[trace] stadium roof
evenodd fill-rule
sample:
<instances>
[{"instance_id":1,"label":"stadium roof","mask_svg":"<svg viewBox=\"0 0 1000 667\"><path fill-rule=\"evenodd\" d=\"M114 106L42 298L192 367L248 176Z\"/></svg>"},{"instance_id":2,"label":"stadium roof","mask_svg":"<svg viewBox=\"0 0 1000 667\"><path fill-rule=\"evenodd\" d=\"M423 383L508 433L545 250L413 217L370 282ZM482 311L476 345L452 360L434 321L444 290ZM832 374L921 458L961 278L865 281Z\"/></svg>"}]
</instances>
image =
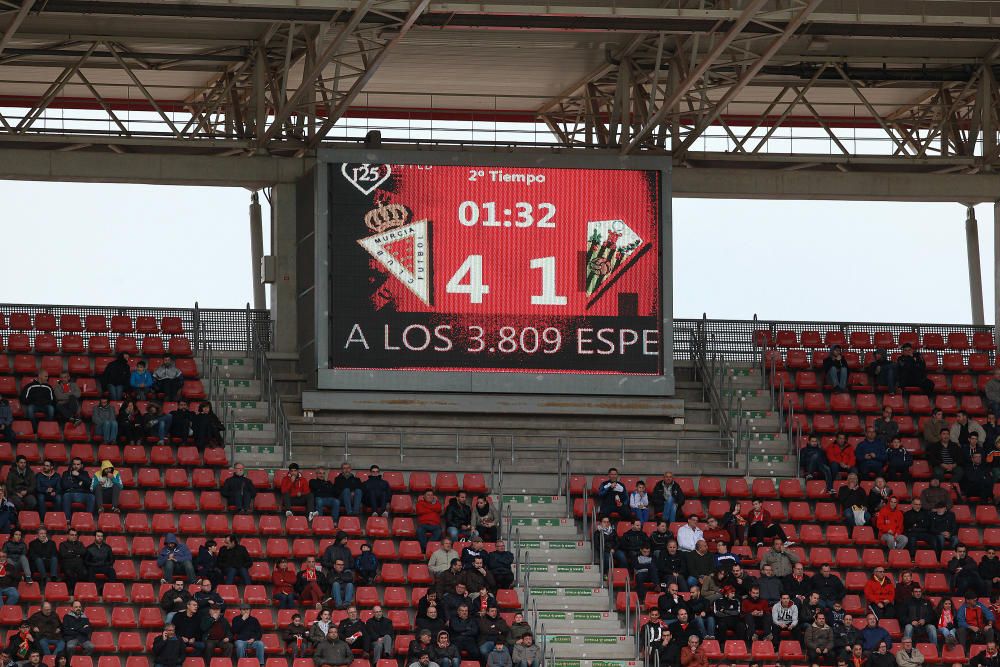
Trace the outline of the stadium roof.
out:
<instances>
[{"instance_id":1,"label":"stadium roof","mask_svg":"<svg viewBox=\"0 0 1000 667\"><path fill-rule=\"evenodd\" d=\"M630 0L612 3L565 0L538 5L502 1L487 3L382 0L0 0L0 147L302 156L326 141L355 139L379 127L386 141L579 147L670 152L678 164L740 166L750 163L795 168L879 169L962 172L990 169L998 157L996 77L1000 74L1000 3L981 0Z\"/></svg>"}]
</instances>

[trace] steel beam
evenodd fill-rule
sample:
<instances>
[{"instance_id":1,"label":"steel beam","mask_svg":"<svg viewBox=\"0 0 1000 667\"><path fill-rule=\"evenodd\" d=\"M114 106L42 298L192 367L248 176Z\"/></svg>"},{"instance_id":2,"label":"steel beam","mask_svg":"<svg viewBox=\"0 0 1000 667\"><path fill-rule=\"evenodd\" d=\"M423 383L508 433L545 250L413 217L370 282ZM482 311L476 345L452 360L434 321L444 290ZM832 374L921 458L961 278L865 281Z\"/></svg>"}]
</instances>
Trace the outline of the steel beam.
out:
<instances>
[{"instance_id":1,"label":"steel beam","mask_svg":"<svg viewBox=\"0 0 1000 667\"><path fill-rule=\"evenodd\" d=\"M0 38L0 55L2 55L17 31L35 4L36 0L23 0L19 9L11 22L3 34Z\"/></svg>"}]
</instances>

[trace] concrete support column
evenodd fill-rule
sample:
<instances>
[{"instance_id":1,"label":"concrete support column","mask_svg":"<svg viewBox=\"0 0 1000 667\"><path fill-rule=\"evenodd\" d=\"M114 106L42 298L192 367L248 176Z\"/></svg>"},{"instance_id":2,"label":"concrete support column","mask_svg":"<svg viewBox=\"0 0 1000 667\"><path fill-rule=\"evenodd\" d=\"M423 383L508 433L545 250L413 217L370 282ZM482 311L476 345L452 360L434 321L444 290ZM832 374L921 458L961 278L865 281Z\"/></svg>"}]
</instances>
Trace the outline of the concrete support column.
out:
<instances>
[{"instance_id":1,"label":"concrete support column","mask_svg":"<svg viewBox=\"0 0 1000 667\"><path fill-rule=\"evenodd\" d=\"M250 224L251 256L252 267L251 267L253 302L254 309L262 309L266 308L264 284L262 282L263 237L262 224L262 214L257 190L251 193L251 203L249 209Z\"/></svg>"},{"instance_id":2,"label":"concrete support column","mask_svg":"<svg viewBox=\"0 0 1000 667\"><path fill-rule=\"evenodd\" d=\"M966 234L968 261L968 268L970 288L971 310L973 324L984 325L983 285L982 281L980 256L978 226L974 206L969 205L967 209L966 226Z\"/></svg>"},{"instance_id":3,"label":"concrete support column","mask_svg":"<svg viewBox=\"0 0 1000 667\"><path fill-rule=\"evenodd\" d=\"M270 305L271 315L274 326L273 351L284 353L298 353L297 277L296 186L292 184L276 184L271 191L271 253L274 265L274 281L270 286Z\"/></svg>"}]
</instances>

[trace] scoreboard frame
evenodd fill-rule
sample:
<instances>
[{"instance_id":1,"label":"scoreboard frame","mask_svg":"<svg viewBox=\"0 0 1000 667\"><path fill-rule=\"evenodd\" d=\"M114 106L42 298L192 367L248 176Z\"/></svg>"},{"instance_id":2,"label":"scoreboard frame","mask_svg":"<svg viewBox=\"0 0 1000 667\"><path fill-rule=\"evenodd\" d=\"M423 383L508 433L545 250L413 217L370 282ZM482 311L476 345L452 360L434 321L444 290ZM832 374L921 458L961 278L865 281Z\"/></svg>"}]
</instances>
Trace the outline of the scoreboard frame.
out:
<instances>
[{"instance_id":1,"label":"scoreboard frame","mask_svg":"<svg viewBox=\"0 0 1000 667\"><path fill-rule=\"evenodd\" d=\"M670 397L676 392L673 366L672 217L671 165L669 156L565 155L549 152L440 151L432 150L330 148L318 150L314 174L315 248L314 276L316 388L320 390L359 391L488 393ZM659 292L661 371L659 375L571 372L519 372L459 370L345 369L332 367L332 318L336 316L331 301L333 279L337 278L332 263L331 230L335 220L329 187L332 172L344 163L393 164L470 167L576 169L588 170L607 169L655 171L659 176Z\"/></svg>"}]
</instances>

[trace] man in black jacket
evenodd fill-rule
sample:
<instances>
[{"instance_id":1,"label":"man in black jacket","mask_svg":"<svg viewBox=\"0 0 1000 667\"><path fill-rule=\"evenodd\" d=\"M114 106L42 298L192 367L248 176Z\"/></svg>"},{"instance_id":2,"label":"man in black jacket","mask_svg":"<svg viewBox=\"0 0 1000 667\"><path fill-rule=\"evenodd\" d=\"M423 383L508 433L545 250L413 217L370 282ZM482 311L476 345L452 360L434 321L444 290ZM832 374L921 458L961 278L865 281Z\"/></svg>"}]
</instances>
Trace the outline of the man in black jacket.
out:
<instances>
[{"instance_id":1,"label":"man in black jacket","mask_svg":"<svg viewBox=\"0 0 1000 667\"><path fill-rule=\"evenodd\" d=\"M472 511L467 499L467 494L461 490L454 498L450 499L443 513L443 519L447 533L453 542L457 542L470 536L472 532Z\"/></svg>"},{"instance_id":2,"label":"man in black jacket","mask_svg":"<svg viewBox=\"0 0 1000 667\"><path fill-rule=\"evenodd\" d=\"M217 565L224 575L226 584L233 584L238 574L243 585L252 584L249 573L249 569L252 565L252 561L246 548L240 544L237 535L230 535L225 538L223 546L220 550L217 560Z\"/></svg>"},{"instance_id":3,"label":"man in black jacket","mask_svg":"<svg viewBox=\"0 0 1000 667\"><path fill-rule=\"evenodd\" d=\"M315 476L309 480L309 487L314 499L314 509L318 516L324 515L325 508L329 508L335 524L339 517L339 510L340 502L337 498L336 491L333 484L328 478L328 471L325 465L321 464L315 468Z\"/></svg>"},{"instance_id":4,"label":"man in black jacket","mask_svg":"<svg viewBox=\"0 0 1000 667\"><path fill-rule=\"evenodd\" d=\"M960 444L951 440L951 430L948 426L940 429L940 441L928 445L925 452L928 461L933 469L934 477L940 480L945 480L948 475L953 483L960 483L963 475L963 468L966 464L964 453Z\"/></svg>"},{"instance_id":5,"label":"man in black jacket","mask_svg":"<svg viewBox=\"0 0 1000 667\"><path fill-rule=\"evenodd\" d=\"M182 443L186 443L192 435L195 416L195 412L190 410L188 401L182 399L178 403L178 407L167 415L169 433L170 437L179 439Z\"/></svg>"},{"instance_id":6,"label":"man in black jacket","mask_svg":"<svg viewBox=\"0 0 1000 667\"><path fill-rule=\"evenodd\" d=\"M634 569L636 559L641 549L650 546L649 538L643 530L641 521L636 520L632 522L631 528L624 533L620 538L618 542L618 546L625 554L630 569Z\"/></svg>"},{"instance_id":7,"label":"man in black jacket","mask_svg":"<svg viewBox=\"0 0 1000 667\"><path fill-rule=\"evenodd\" d=\"M373 663L377 665L381 658L392 658L394 654L395 631L391 620L384 616L383 608L379 605L375 605L372 609L372 615L365 624L366 632L370 642L370 652Z\"/></svg>"},{"instance_id":8,"label":"man in black jacket","mask_svg":"<svg viewBox=\"0 0 1000 667\"><path fill-rule=\"evenodd\" d=\"M689 588L687 561L684 554L679 551L676 540L670 539L667 543L665 548L654 561L661 584L661 588L666 589L669 584L676 583L679 589L686 592Z\"/></svg>"},{"instance_id":9,"label":"man in black jacket","mask_svg":"<svg viewBox=\"0 0 1000 667\"><path fill-rule=\"evenodd\" d=\"M36 486L36 476L33 470L28 465L27 458L23 455L18 455L15 460L15 465L9 469L5 483L6 496L15 506L18 511L27 510L33 510L37 507Z\"/></svg>"},{"instance_id":10,"label":"man in black jacket","mask_svg":"<svg viewBox=\"0 0 1000 667\"><path fill-rule=\"evenodd\" d=\"M214 656L215 650L219 649L222 657L228 658L232 657L233 648L231 623L222 615L220 607L211 607L206 615L200 621L200 630L205 647L204 652L204 660L209 663Z\"/></svg>"},{"instance_id":11,"label":"man in black jacket","mask_svg":"<svg viewBox=\"0 0 1000 667\"><path fill-rule=\"evenodd\" d=\"M918 498L912 498L910 510L904 513L904 531L908 540L907 546L911 559L915 556L918 540L935 549L938 547L936 537L931 531L931 519L930 514L922 505L922 501Z\"/></svg>"},{"instance_id":12,"label":"man in black jacket","mask_svg":"<svg viewBox=\"0 0 1000 667\"><path fill-rule=\"evenodd\" d=\"M812 591L819 593L821 606L825 609L832 608L833 604L842 601L846 591L843 583L837 575L833 574L829 563L825 563L821 565L820 572L812 577L810 581Z\"/></svg>"},{"instance_id":13,"label":"man in black jacket","mask_svg":"<svg viewBox=\"0 0 1000 667\"><path fill-rule=\"evenodd\" d=\"M501 540L496 542L496 547L494 551L490 553L488 552L486 558L486 566L492 575L498 588L506 589L511 588L514 580L514 575L512 569L514 560L514 556L512 552L506 550L504 542Z\"/></svg>"},{"instance_id":14,"label":"man in black jacket","mask_svg":"<svg viewBox=\"0 0 1000 667\"><path fill-rule=\"evenodd\" d=\"M379 516L388 517L388 507L391 501L392 493L390 485L383 479L379 466L373 465L370 467L368 479L361 486L363 503L372 510L373 515Z\"/></svg>"},{"instance_id":15,"label":"man in black jacket","mask_svg":"<svg viewBox=\"0 0 1000 667\"><path fill-rule=\"evenodd\" d=\"M470 656L477 656L479 643L478 638L479 628L477 618L472 615L467 604L463 602L458 605L454 613L449 619L448 624L450 631L452 643L462 652L466 653Z\"/></svg>"},{"instance_id":16,"label":"man in black jacket","mask_svg":"<svg viewBox=\"0 0 1000 667\"><path fill-rule=\"evenodd\" d=\"M904 628L904 637L912 638L916 635L915 641L919 642L924 635L933 644L937 644L937 633L935 625L937 615L933 606L929 600L923 597L923 592L921 586L916 586L913 590L909 601L904 605L899 616L899 624Z\"/></svg>"},{"instance_id":17,"label":"man in black jacket","mask_svg":"<svg viewBox=\"0 0 1000 667\"><path fill-rule=\"evenodd\" d=\"M955 549L958 544L958 539L957 534L958 528L956 515L944 505L940 505L933 509L930 515L930 532L936 536L936 549L939 559L944 548Z\"/></svg>"},{"instance_id":18,"label":"man in black jacket","mask_svg":"<svg viewBox=\"0 0 1000 667\"><path fill-rule=\"evenodd\" d=\"M926 365L920 354L914 352L911 344L907 343L902 346L902 352L896 361L898 372L898 384L903 387L918 387L925 393L929 394L933 393L934 386L927 376Z\"/></svg>"},{"instance_id":19,"label":"man in black jacket","mask_svg":"<svg viewBox=\"0 0 1000 667\"><path fill-rule=\"evenodd\" d=\"M198 603L194 600L190 600L187 605L185 611L174 616L173 622L177 636L183 643L185 648L191 647L196 655L203 653L204 649L203 634L201 626L201 617Z\"/></svg>"},{"instance_id":20,"label":"man in black jacket","mask_svg":"<svg viewBox=\"0 0 1000 667\"><path fill-rule=\"evenodd\" d=\"M371 639L368 634L366 624L360 620L357 608L352 605L347 608L347 617L340 622L338 630L339 637L349 645L355 655L364 655L370 652L370 645Z\"/></svg>"},{"instance_id":21,"label":"man in black jacket","mask_svg":"<svg viewBox=\"0 0 1000 667\"><path fill-rule=\"evenodd\" d=\"M85 655L91 655L95 650L94 644L90 641L92 629L90 622L84 613L82 603L78 600L73 601L70 611L62 618L62 632L67 655L71 656L75 654L77 647L80 647Z\"/></svg>"},{"instance_id":22,"label":"man in black jacket","mask_svg":"<svg viewBox=\"0 0 1000 667\"><path fill-rule=\"evenodd\" d=\"M71 460L70 468L62 474L63 504L63 511L68 522L72 517L72 503L83 503L87 511L93 514L95 507L95 499L91 490L91 479L84 467L82 459L76 457Z\"/></svg>"},{"instance_id":23,"label":"man in black jacket","mask_svg":"<svg viewBox=\"0 0 1000 667\"><path fill-rule=\"evenodd\" d=\"M23 387L21 395L21 401L24 406L24 411L32 423L33 429L37 431L38 423L37 413L43 413L46 420L53 420L55 416L55 397L53 389L48 384L48 373L42 370L37 377Z\"/></svg>"},{"instance_id":24,"label":"man in black jacket","mask_svg":"<svg viewBox=\"0 0 1000 667\"><path fill-rule=\"evenodd\" d=\"M359 516L361 511L362 492L360 479L353 473L351 465L345 462L341 464L341 471L333 481L335 498L338 502L339 506L334 509L334 519L336 523L340 513L350 516Z\"/></svg>"},{"instance_id":25,"label":"man in black jacket","mask_svg":"<svg viewBox=\"0 0 1000 667\"><path fill-rule=\"evenodd\" d=\"M191 595L182 579L178 579L174 581L172 586L166 590L160 600L159 605L165 614L165 621L170 624L175 614L183 612L187 605L188 601L193 600Z\"/></svg>"},{"instance_id":26,"label":"man in black jacket","mask_svg":"<svg viewBox=\"0 0 1000 667\"><path fill-rule=\"evenodd\" d=\"M224 482L221 489L221 494L227 501L227 505L235 506L236 513L243 514L248 514L252 512L257 491L253 483L245 474L245 466L241 463L235 463L233 467L233 475Z\"/></svg>"},{"instance_id":27,"label":"man in black jacket","mask_svg":"<svg viewBox=\"0 0 1000 667\"><path fill-rule=\"evenodd\" d=\"M164 627L163 632L155 638L152 647L154 667L181 667L186 657L185 647L183 643L175 634L175 626L171 623L167 623Z\"/></svg>"},{"instance_id":28,"label":"man in black jacket","mask_svg":"<svg viewBox=\"0 0 1000 667\"><path fill-rule=\"evenodd\" d=\"M58 551L54 541L50 540L46 528L40 527L37 532L36 539L29 544L27 554L32 569L36 576L46 583L50 580L58 576Z\"/></svg>"},{"instance_id":29,"label":"man in black jacket","mask_svg":"<svg viewBox=\"0 0 1000 667\"><path fill-rule=\"evenodd\" d=\"M202 616L206 615L209 608L215 606L220 608L224 614L226 606L220 594L214 590L210 579L203 579L200 583L202 588L194 593L193 600L197 605L196 611ZM174 618L175 626L177 623L177 619L181 614Z\"/></svg>"},{"instance_id":30,"label":"man in black jacket","mask_svg":"<svg viewBox=\"0 0 1000 667\"><path fill-rule=\"evenodd\" d=\"M961 595L970 589L975 591L979 597L988 597L989 591L978 570L978 563L968 554L966 545L957 545L954 555L947 565L950 578L951 588L954 595Z\"/></svg>"},{"instance_id":31,"label":"man in black jacket","mask_svg":"<svg viewBox=\"0 0 1000 667\"><path fill-rule=\"evenodd\" d=\"M95 582L99 595L103 595L103 589L105 581L116 581L116 575L114 569L115 557L110 546L105 541L105 533L99 529L95 534L94 542L84 551L84 564L87 570L88 579ZM103 579L96 579L99 574Z\"/></svg>"},{"instance_id":32,"label":"man in black jacket","mask_svg":"<svg viewBox=\"0 0 1000 667\"><path fill-rule=\"evenodd\" d=\"M69 528L67 539L58 546L58 553L61 571L71 595L77 582L87 580L87 570L84 560L86 548L79 538L77 529Z\"/></svg>"}]
</instances>

